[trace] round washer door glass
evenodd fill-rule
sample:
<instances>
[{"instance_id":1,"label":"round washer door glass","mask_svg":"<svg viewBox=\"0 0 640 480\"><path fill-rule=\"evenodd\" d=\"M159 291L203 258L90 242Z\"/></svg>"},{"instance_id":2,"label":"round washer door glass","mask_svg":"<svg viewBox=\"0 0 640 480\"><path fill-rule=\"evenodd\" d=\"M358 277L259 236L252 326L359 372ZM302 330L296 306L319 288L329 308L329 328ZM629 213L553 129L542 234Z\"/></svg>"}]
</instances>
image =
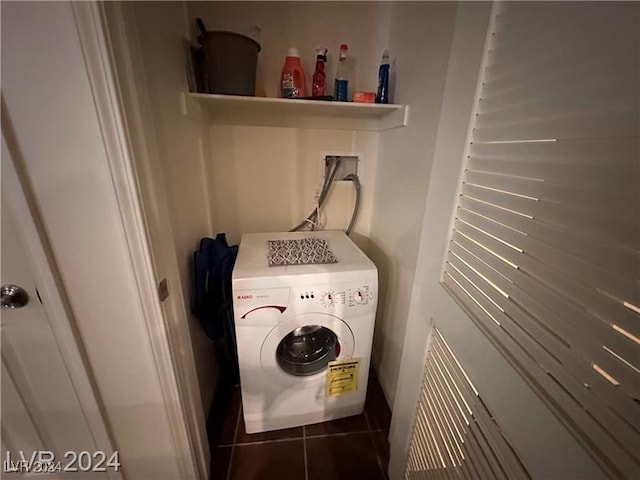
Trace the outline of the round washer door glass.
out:
<instances>
[{"instance_id":1,"label":"round washer door glass","mask_svg":"<svg viewBox=\"0 0 640 480\"><path fill-rule=\"evenodd\" d=\"M297 328L288 333L279 343L276 352L276 358L279 366L286 372L295 376L309 376L320 372L327 368L328 363L336 359L339 354L340 347L337 336L331 329L318 325L307 325Z\"/></svg>"}]
</instances>

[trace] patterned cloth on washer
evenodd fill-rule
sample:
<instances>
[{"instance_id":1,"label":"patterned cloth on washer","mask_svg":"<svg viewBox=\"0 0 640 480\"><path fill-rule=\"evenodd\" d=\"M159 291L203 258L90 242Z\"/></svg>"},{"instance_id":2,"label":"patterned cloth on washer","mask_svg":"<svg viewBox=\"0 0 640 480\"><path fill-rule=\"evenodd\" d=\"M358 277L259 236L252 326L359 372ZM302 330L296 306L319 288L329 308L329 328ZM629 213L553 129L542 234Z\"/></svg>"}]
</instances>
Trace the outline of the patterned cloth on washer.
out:
<instances>
[{"instance_id":1,"label":"patterned cloth on washer","mask_svg":"<svg viewBox=\"0 0 640 480\"><path fill-rule=\"evenodd\" d=\"M297 265L310 264L318 264L337 263L337 259L324 239L314 238L301 238L303 239L283 240L268 240L268 260L269 266Z\"/></svg>"}]
</instances>

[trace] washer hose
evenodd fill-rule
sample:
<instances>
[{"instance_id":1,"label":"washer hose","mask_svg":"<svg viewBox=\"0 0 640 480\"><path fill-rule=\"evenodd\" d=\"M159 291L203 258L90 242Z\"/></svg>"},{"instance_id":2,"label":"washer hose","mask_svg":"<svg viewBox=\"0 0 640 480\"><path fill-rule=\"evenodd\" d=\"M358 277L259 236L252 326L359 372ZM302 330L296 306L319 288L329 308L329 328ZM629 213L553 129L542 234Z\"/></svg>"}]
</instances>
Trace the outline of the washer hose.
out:
<instances>
[{"instance_id":1,"label":"washer hose","mask_svg":"<svg viewBox=\"0 0 640 480\"><path fill-rule=\"evenodd\" d=\"M331 172L330 175L326 176L318 201L318 205L306 218L289 231L292 232L297 231L306 225L310 223L314 226L317 219L319 210L326 198L330 189L331 184L334 182L337 171L340 165L340 160L337 159ZM349 174L342 180L347 180L353 182L356 192L355 202L352 216L349 224L346 230L346 234L349 236L355 224L359 210L361 198L361 186L359 178L356 174Z\"/></svg>"},{"instance_id":2,"label":"washer hose","mask_svg":"<svg viewBox=\"0 0 640 480\"><path fill-rule=\"evenodd\" d=\"M317 219L318 215L318 210L324 202L328 194L330 187L334 180L341 162L338 158L337 158L333 168L329 176L325 175L325 179L318 201L318 206L302 221L297 225L290 230L290 232L298 231L304 226L310 223L313 225Z\"/></svg>"},{"instance_id":3,"label":"washer hose","mask_svg":"<svg viewBox=\"0 0 640 480\"><path fill-rule=\"evenodd\" d=\"M358 176L355 174L350 174L345 177L344 180L349 180L353 182L356 191L356 195L353 213L348 227L346 231L346 235L350 235L355 223L359 209L360 203L361 191L361 185Z\"/></svg>"}]
</instances>

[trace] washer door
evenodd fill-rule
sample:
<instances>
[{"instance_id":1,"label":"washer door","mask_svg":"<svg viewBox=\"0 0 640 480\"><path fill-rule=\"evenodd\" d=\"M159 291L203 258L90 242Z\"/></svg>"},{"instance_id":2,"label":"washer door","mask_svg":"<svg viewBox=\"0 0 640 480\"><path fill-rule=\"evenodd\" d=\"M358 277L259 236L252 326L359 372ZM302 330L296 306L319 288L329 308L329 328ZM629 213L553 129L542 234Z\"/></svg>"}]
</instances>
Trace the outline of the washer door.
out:
<instances>
[{"instance_id":1,"label":"washer door","mask_svg":"<svg viewBox=\"0 0 640 480\"><path fill-rule=\"evenodd\" d=\"M307 325L293 330L282 339L278 345L276 352L276 359L280 367L286 372L295 376L308 376L323 371L329 362L335 360L340 351L340 344L335 333L328 328L318 325Z\"/></svg>"},{"instance_id":2,"label":"washer door","mask_svg":"<svg viewBox=\"0 0 640 480\"><path fill-rule=\"evenodd\" d=\"M321 376L325 372L329 362L342 358L351 358L354 350L354 339L352 331L346 323L337 317L328 314L310 313L300 315L273 328L266 337L261 349L261 361L264 372L281 384L290 385Z\"/></svg>"}]
</instances>

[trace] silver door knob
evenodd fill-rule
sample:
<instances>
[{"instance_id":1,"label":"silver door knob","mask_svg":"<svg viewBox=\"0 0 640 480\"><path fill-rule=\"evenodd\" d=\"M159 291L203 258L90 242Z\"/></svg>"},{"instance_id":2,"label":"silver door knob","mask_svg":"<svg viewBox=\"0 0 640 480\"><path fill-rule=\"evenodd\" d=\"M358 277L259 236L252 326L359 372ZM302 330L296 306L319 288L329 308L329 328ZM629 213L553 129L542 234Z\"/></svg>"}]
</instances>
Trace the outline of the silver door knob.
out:
<instances>
[{"instance_id":1,"label":"silver door knob","mask_svg":"<svg viewBox=\"0 0 640 480\"><path fill-rule=\"evenodd\" d=\"M10 308L12 309L24 307L29 301L29 295L24 289L19 286L11 284L5 284L0 287L1 301L1 306L4 308Z\"/></svg>"}]
</instances>

